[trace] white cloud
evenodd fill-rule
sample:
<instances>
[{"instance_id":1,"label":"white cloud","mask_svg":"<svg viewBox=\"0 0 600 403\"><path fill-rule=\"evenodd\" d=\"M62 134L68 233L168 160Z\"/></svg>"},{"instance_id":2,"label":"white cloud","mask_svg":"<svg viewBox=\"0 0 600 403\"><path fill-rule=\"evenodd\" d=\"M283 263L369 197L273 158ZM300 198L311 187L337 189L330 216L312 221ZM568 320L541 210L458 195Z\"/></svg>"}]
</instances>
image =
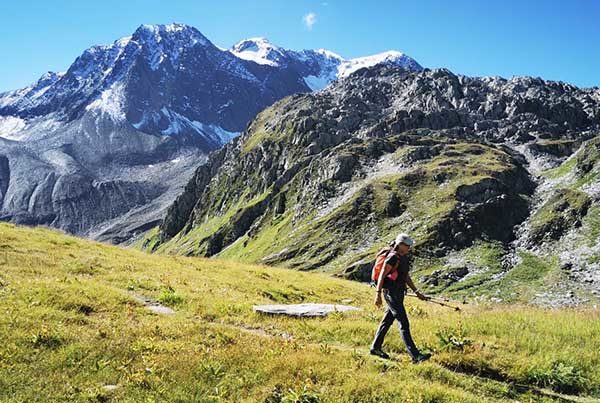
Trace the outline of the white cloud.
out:
<instances>
[{"instance_id":1,"label":"white cloud","mask_svg":"<svg viewBox=\"0 0 600 403\"><path fill-rule=\"evenodd\" d=\"M312 12L307 13L303 18L303 21L307 29L311 30L313 26L317 21L317 14L311 11Z\"/></svg>"}]
</instances>

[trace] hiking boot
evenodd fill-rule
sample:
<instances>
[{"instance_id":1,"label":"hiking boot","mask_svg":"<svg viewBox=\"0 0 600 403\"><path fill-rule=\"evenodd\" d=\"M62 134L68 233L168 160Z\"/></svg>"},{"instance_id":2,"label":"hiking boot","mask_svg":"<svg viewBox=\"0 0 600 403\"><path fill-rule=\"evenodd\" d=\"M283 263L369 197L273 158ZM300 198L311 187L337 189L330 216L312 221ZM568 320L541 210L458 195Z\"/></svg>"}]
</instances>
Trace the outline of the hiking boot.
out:
<instances>
[{"instance_id":1,"label":"hiking boot","mask_svg":"<svg viewBox=\"0 0 600 403\"><path fill-rule=\"evenodd\" d=\"M413 364L414 363L418 363L427 360L431 357L431 354L429 353L419 353L417 356L412 359Z\"/></svg>"},{"instance_id":2,"label":"hiking boot","mask_svg":"<svg viewBox=\"0 0 600 403\"><path fill-rule=\"evenodd\" d=\"M370 349L370 354L373 355L378 356L385 359L389 359L390 358L389 355L380 349Z\"/></svg>"}]
</instances>

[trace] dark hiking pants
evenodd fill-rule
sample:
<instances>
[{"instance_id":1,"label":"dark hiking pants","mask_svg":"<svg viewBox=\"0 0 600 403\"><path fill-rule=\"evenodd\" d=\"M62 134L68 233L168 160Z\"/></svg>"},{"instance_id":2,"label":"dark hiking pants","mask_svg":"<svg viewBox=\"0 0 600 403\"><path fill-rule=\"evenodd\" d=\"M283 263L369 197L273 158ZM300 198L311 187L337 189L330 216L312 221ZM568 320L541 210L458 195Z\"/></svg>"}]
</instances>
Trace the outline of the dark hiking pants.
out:
<instances>
[{"instance_id":1,"label":"dark hiking pants","mask_svg":"<svg viewBox=\"0 0 600 403\"><path fill-rule=\"evenodd\" d=\"M387 306L384 316L380 323L370 349L381 349L386 334L394 321L397 320L400 332L409 354L413 359L419 355L419 351L415 345L411 336L410 331L408 318L403 304L404 298L404 293L402 288L392 288L388 289L384 288L383 293Z\"/></svg>"}]
</instances>

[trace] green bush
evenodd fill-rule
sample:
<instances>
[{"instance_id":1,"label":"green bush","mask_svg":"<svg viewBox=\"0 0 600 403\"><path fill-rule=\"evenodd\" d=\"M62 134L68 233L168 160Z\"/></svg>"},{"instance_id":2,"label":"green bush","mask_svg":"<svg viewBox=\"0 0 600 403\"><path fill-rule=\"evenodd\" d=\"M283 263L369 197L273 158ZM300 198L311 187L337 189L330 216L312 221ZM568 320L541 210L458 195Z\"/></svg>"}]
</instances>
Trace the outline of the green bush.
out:
<instances>
[{"instance_id":1,"label":"green bush","mask_svg":"<svg viewBox=\"0 0 600 403\"><path fill-rule=\"evenodd\" d=\"M462 350L466 347L471 345L473 341L469 338L466 337L466 333L461 324L459 323L457 327L455 328L446 327L437 331L436 334L440 346L442 350Z\"/></svg>"}]
</instances>

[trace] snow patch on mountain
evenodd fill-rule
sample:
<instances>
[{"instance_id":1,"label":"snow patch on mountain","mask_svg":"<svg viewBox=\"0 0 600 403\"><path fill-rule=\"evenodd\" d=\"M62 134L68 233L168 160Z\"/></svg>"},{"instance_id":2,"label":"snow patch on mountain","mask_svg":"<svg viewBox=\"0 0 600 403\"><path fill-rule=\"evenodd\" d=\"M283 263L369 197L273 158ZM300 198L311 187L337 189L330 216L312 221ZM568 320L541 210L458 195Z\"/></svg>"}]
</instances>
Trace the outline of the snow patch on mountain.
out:
<instances>
[{"instance_id":1,"label":"snow patch on mountain","mask_svg":"<svg viewBox=\"0 0 600 403\"><path fill-rule=\"evenodd\" d=\"M389 64L395 64L404 67L408 66L414 68L418 66L417 71L422 69L414 60L400 52L396 51L389 51L369 56L356 58L342 61L338 68L338 77L345 77L362 68L371 67L382 63Z\"/></svg>"},{"instance_id":2,"label":"snow patch on mountain","mask_svg":"<svg viewBox=\"0 0 600 403\"><path fill-rule=\"evenodd\" d=\"M48 72L43 74L33 87L28 95L33 99L37 99L49 90L52 86L55 83L62 78L65 74L65 72L57 72L59 73L52 72Z\"/></svg>"},{"instance_id":3,"label":"snow patch on mountain","mask_svg":"<svg viewBox=\"0 0 600 403\"><path fill-rule=\"evenodd\" d=\"M281 48L278 47L270 43L266 38L260 37L250 38L239 42L231 48L231 53L237 57L246 60L252 61L256 63L274 66L278 66L278 60L282 55Z\"/></svg>"},{"instance_id":4,"label":"snow patch on mountain","mask_svg":"<svg viewBox=\"0 0 600 403\"><path fill-rule=\"evenodd\" d=\"M21 102L29 103L40 97L50 89L54 83L64 76L65 72L47 72L40 77L37 82L24 88L0 94L0 108L17 103L23 103Z\"/></svg>"},{"instance_id":5,"label":"snow patch on mountain","mask_svg":"<svg viewBox=\"0 0 600 403\"><path fill-rule=\"evenodd\" d=\"M167 135L172 135L177 134L183 131L183 129L187 124L188 126L192 123L185 117L175 112L169 110L164 107L160 110L167 118L170 122L169 126L165 129L161 130L162 134Z\"/></svg>"},{"instance_id":6,"label":"snow patch on mountain","mask_svg":"<svg viewBox=\"0 0 600 403\"><path fill-rule=\"evenodd\" d=\"M225 72L233 76L241 78L248 81L256 83L260 83L260 80L246 68L239 58L236 57L229 52L224 52L223 55L227 55L229 57L223 57L223 60L220 61L220 68Z\"/></svg>"},{"instance_id":7,"label":"snow patch on mountain","mask_svg":"<svg viewBox=\"0 0 600 403\"><path fill-rule=\"evenodd\" d=\"M342 56L332 51L326 49L320 48L321 49L317 49L315 52L324 56L329 59L345 60Z\"/></svg>"},{"instance_id":8,"label":"snow patch on mountain","mask_svg":"<svg viewBox=\"0 0 600 403\"><path fill-rule=\"evenodd\" d=\"M124 84L120 82L117 82L108 89L102 92L100 96L93 102L86 106L86 111L95 111L103 115L107 115L111 117L113 121L118 122L125 121L126 117L124 112L125 96Z\"/></svg>"},{"instance_id":9,"label":"snow patch on mountain","mask_svg":"<svg viewBox=\"0 0 600 403\"><path fill-rule=\"evenodd\" d=\"M0 116L0 137L11 140L20 141L24 138L20 132L25 128L26 124L24 120L18 117L14 116Z\"/></svg>"},{"instance_id":10,"label":"snow patch on mountain","mask_svg":"<svg viewBox=\"0 0 600 403\"><path fill-rule=\"evenodd\" d=\"M228 131L216 125L204 125L198 122L194 122L202 126L204 130L210 130L221 140L222 144L228 143L230 141L239 136L242 132L234 132Z\"/></svg>"},{"instance_id":11,"label":"snow patch on mountain","mask_svg":"<svg viewBox=\"0 0 600 403\"><path fill-rule=\"evenodd\" d=\"M51 135L54 131L63 126L64 122L60 121L55 114L50 114L45 116L26 119L10 115L4 116L0 116L0 137L9 140L23 142L40 139L46 136Z\"/></svg>"},{"instance_id":12,"label":"snow patch on mountain","mask_svg":"<svg viewBox=\"0 0 600 403\"><path fill-rule=\"evenodd\" d=\"M336 75L330 72L318 76L312 75L307 76L303 77L303 79L307 86L313 91L317 91L327 87L330 83L336 79Z\"/></svg>"},{"instance_id":13,"label":"snow patch on mountain","mask_svg":"<svg viewBox=\"0 0 600 403\"><path fill-rule=\"evenodd\" d=\"M33 86L29 86L24 88L16 90L10 91L0 94L0 108L10 105L17 102L30 92Z\"/></svg>"},{"instance_id":14,"label":"snow patch on mountain","mask_svg":"<svg viewBox=\"0 0 600 403\"><path fill-rule=\"evenodd\" d=\"M200 135L218 142L222 145L228 142L239 135L239 132L231 132L224 129L219 126L215 125L204 124L195 120L191 120L180 114L163 107L161 110L162 114L169 120L169 125L160 132L165 135L176 135L187 130L192 130Z\"/></svg>"}]
</instances>

